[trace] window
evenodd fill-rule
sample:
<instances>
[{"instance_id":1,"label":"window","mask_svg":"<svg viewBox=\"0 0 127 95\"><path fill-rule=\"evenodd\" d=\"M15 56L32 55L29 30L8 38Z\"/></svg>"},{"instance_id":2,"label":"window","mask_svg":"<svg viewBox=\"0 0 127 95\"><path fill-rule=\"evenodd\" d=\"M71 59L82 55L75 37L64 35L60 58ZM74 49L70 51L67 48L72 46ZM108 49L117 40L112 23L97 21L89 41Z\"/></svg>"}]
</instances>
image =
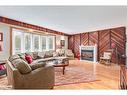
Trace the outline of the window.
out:
<instances>
[{"instance_id":1,"label":"window","mask_svg":"<svg viewBox=\"0 0 127 95\"><path fill-rule=\"evenodd\" d=\"M31 44L32 40L31 42L32 37L30 33L25 33L24 37L25 39L24 38L25 46L25 52L30 52L31 50L31 46L32 48Z\"/></svg>"},{"instance_id":2,"label":"window","mask_svg":"<svg viewBox=\"0 0 127 95\"><path fill-rule=\"evenodd\" d=\"M46 36L41 36L41 41L42 45L41 43L42 47L42 51L45 50L46 50Z\"/></svg>"},{"instance_id":3,"label":"window","mask_svg":"<svg viewBox=\"0 0 127 95\"><path fill-rule=\"evenodd\" d=\"M39 35L33 35L33 45L34 51L39 51L39 42L40 44L39 39Z\"/></svg>"},{"instance_id":4,"label":"window","mask_svg":"<svg viewBox=\"0 0 127 95\"><path fill-rule=\"evenodd\" d=\"M55 48L55 36L51 36L47 35L49 36L43 35L39 35L31 33L26 33L25 30L13 29L12 30L12 53L14 54L27 52L38 51L43 51L54 50Z\"/></svg>"},{"instance_id":5,"label":"window","mask_svg":"<svg viewBox=\"0 0 127 95\"><path fill-rule=\"evenodd\" d=\"M49 36L48 39L48 49L50 50L54 50L54 36Z\"/></svg>"},{"instance_id":6,"label":"window","mask_svg":"<svg viewBox=\"0 0 127 95\"><path fill-rule=\"evenodd\" d=\"M14 53L15 54L22 52L22 32L18 30L14 30L15 32L11 35L15 36L13 38L13 50L12 50Z\"/></svg>"}]
</instances>

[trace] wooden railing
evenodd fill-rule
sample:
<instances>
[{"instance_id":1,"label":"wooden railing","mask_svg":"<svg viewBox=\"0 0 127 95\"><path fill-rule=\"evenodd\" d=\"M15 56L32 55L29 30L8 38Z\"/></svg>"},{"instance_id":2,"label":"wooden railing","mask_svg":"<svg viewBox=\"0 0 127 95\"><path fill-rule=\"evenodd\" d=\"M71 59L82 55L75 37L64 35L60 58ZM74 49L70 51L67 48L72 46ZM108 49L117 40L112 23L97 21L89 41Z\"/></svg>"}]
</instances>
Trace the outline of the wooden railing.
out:
<instances>
[{"instance_id":1,"label":"wooden railing","mask_svg":"<svg viewBox=\"0 0 127 95\"><path fill-rule=\"evenodd\" d=\"M124 90L125 89L127 89L127 69L125 65L121 65L120 72L120 88Z\"/></svg>"}]
</instances>

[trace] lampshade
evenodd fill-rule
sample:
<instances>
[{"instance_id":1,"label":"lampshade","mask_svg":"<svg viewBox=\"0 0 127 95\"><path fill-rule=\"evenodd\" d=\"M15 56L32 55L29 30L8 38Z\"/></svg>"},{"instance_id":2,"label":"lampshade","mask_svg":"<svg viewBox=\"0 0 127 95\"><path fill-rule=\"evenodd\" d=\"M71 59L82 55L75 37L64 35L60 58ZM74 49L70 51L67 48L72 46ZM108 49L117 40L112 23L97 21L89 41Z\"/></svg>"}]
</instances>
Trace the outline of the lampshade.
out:
<instances>
[{"instance_id":1,"label":"lampshade","mask_svg":"<svg viewBox=\"0 0 127 95\"><path fill-rule=\"evenodd\" d=\"M115 43L111 43L111 48L114 48L112 49L116 48L116 44Z\"/></svg>"},{"instance_id":2,"label":"lampshade","mask_svg":"<svg viewBox=\"0 0 127 95\"><path fill-rule=\"evenodd\" d=\"M64 36L61 36L61 40L65 40Z\"/></svg>"}]
</instances>

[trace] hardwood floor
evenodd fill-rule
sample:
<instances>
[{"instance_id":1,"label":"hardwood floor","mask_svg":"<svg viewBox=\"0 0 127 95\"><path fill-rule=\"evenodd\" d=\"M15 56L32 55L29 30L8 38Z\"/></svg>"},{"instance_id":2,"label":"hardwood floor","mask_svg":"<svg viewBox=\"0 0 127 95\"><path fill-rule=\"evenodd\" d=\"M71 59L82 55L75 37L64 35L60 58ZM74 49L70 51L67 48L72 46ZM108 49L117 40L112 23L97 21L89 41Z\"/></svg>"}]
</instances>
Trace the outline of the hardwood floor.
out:
<instances>
[{"instance_id":1,"label":"hardwood floor","mask_svg":"<svg viewBox=\"0 0 127 95\"><path fill-rule=\"evenodd\" d=\"M72 60L71 59L70 64L76 64L76 66L79 62L82 63L83 63L84 68L87 68L93 70L93 77L95 77L101 81L97 81L86 83L72 84L59 86L55 86L54 89L55 89L58 90L56 89L62 90L62 89L64 90L69 89L67 90L74 89L78 89L76 90L81 89L109 89L113 90L115 89L119 89L119 79L120 67L118 65L112 64L111 66L107 66L102 64L98 64L87 62L76 60ZM65 71L66 73L66 70Z\"/></svg>"}]
</instances>

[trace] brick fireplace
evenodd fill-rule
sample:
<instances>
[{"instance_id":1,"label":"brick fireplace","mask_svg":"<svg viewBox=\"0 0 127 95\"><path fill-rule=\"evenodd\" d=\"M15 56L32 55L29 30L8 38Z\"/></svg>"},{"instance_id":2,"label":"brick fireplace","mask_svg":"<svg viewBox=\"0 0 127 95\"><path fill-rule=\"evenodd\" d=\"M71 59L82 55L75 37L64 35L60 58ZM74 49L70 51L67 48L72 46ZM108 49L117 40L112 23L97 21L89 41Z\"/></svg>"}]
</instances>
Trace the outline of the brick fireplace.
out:
<instances>
[{"instance_id":1,"label":"brick fireplace","mask_svg":"<svg viewBox=\"0 0 127 95\"><path fill-rule=\"evenodd\" d=\"M80 60L90 61L95 62L97 62L97 49L96 45L94 46L82 46L81 44L80 49Z\"/></svg>"}]
</instances>

